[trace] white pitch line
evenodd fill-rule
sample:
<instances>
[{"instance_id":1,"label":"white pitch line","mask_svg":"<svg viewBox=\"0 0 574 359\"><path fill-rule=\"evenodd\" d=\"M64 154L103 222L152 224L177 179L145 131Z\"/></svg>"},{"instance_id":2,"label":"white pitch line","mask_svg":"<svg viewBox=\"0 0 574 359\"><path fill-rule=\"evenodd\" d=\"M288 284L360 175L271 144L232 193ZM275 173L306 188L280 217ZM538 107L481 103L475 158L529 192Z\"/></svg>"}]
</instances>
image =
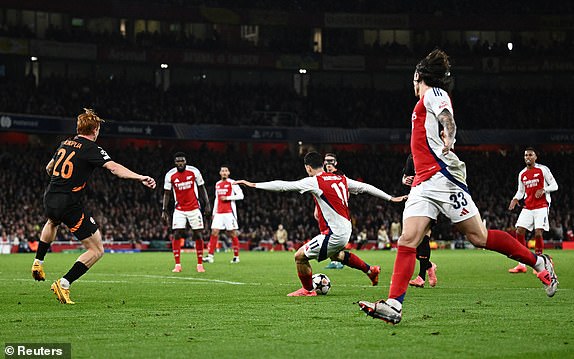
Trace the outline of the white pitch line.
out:
<instances>
[{"instance_id":1,"label":"white pitch line","mask_svg":"<svg viewBox=\"0 0 574 359\"><path fill-rule=\"evenodd\" d=\"M78 281L83 282L102 283L130 283L130 281L124 280L94 280L78 279ZM31 280L30 279L16 278L11 279L7 278L0 278L0 280L4 280L7 281L11 280L14 281L18 281L31 282ZM46 281L49 282L51 281Z\"/></svg>"},{"instance_id":2,"label":"white pitch line","mask_svg":"<svg viewBox=\"0 0 574 359\"><path fill-rule=\"evenodd\" d=\"M237 285L261 285L261 283L247 283L232 281L213 279L202 278L192 277L167 276L155 275L132 274L111 274L112 276L135 277L147 278L158 279L173 279L190 281L194 281L209 282L226 284ZM111 276L111 275L99 273L97 275Z\"/></svg>"}]
</instances>

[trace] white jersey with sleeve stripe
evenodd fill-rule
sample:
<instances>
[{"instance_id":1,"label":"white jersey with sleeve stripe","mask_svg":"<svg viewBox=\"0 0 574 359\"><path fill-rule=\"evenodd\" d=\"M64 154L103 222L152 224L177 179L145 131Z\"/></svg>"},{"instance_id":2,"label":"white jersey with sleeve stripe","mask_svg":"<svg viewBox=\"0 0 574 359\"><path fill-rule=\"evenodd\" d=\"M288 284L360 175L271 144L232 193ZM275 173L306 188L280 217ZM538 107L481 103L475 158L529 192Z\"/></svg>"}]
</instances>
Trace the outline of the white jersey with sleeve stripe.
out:
<instances>
[{"instance_id":1,"label":"white jersey with sleeve stripe","mask_svg":"<svg viewBox=\"0 0 574 359\"><path fill-rule=\"evenodd\" d=\"M389 201L391 200L392 196L381 190L372 185L362 182L350 179L347 176L347 183L350 194L360 194L364 193Z\"/></svg>"},{"instance_id":2,"label":"white jersey with sleeve stripe","mask_svg":"<svg viewBox=\"0 0 574 359\"><path fill-rule=\"evenodd\" d=\"M344 176L323 172L312 177L308 177L297 181L273 181L256 183L256 188L272 191L284 192L285 191L296 191L302 193L310 193L315 198L316 202L319 207L322 219L331 232L338 234L350 234L352 229L348 205L349 190L347 184L347 178Z\"/></svg>"},{"instance_id":3,"label":"white jersey with sleeve stripe","mask_svg":"<svg viewBox=\"0 0 574 359\"><path fill-rule=\"evenodd\" d=\"M423 182L429 179L439 171L447 178L467 192L468 190L466 183L466 168L465 163L460 160L453 151L449 151L445 156L442 152L444 145L440 135L440 124L437 116L446 109L454 116L451 100L446 91L434 87L428 89L415 106L412 116L411 150L416 174L412 186L414 187Z\"/></svg>"},{"instance_id":4,"label":"white jersey with sleeve stripe","mask_svg":"<svg viewBox=\"0 0 574 359\"><path fill-rule=\"evenodd\" d=\"M169 191L173 189L173 193L175 201L175 208L182 211L191 211L200 207L198 199L198 186L204 185L204 181L200 172L196 167L187 165L184 171L179 172L176 167L172 168L165 176L164 183L164 190Z\"/></svg>"}]
</instances>

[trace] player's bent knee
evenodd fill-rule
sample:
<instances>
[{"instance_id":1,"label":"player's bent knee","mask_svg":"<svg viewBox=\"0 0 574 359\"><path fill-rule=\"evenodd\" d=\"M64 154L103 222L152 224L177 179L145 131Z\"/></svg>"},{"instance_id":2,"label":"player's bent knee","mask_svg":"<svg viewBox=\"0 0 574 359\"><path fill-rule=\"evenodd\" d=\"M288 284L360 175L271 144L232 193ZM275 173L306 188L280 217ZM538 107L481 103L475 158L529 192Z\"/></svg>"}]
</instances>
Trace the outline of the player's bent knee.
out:
<instances>
[{"instance_id":1,"label":"player's bent knee","mask_svg":"<svg viewBox=\"0 0 574 359\"><path fill-rule=\"evenodd\" d=\"M417 247L421 239L414 235L409 235L404 233L399 237L398 244L398 245L403 246L409 247L413 247L413 248Z\"/></svg>"},{"instance_id":2,"label":"player's bent knee","mask_svg":"<svg viewBox=\"0 0 574 359\"><path fill-rule=\"evenodd\" d=\"M484 233L480 232L474 233L467 233L466 236L467 240L473 244L474 246L482 248L486 247L487 237L487 232L485 231Z\"/></svg>"},{"instance_id":3,"label":"player's bent knee","mask_svg":"<svg viewBox=\"0 0 574 359\"><path fill-rule=\"evenodd\" d=\"M341 251L337 253L330 257L331 260L334 261L342 262L345 258L345 252L343 251Z\"/></svg>"},{"instance_id":4,"label":"player's bent knee","mask_svg":"<svg viewBox=\"0 0 574 359\"><path fill-rule=\"evenodd\" d=\"M308 262L308 259L303 250L302 251L301 249L294 253L294 258L296 262L297 263L301 263Z\"/></svg>"}]
</instances>

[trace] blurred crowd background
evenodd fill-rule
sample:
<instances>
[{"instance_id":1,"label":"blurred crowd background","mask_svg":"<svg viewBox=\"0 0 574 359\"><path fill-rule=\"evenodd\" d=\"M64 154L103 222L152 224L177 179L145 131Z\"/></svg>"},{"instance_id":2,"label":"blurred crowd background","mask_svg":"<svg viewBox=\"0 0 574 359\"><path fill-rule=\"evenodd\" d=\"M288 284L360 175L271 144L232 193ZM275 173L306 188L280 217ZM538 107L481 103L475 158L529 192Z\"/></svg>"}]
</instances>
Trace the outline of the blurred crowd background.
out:
<instances>
[{"instance_id":1,"label":"blurred crowd background","mask_svg":"<svg viewBox=\"0 0 574 359\"><path fill-rule=\"evenodd\" d=\"M178 148L153 147L145 148L104 146L113 159L139 172L154 176L158 181L158 188L153 192L138 183L120 180L103 169L96 171L86 190L85 202L99 224L105 241L129 241L134 243L142 241L168 240L171 232L161 221L160 214L164 175L173 165L173 154ZM0 183L4 184L0 196L0 233L3 240L23 242L37 240L45 219L42 208L43 192L49 180L43 170L54 149L43 145L25 146L1 146L0 164L5 170L0 172ZM273 243L278 224L282 224L288 232L288 241L301 243L317 234L318 228L313 216L313 202L311 196L294 193L276 193L244 188L245 200L237 202L241 241L250 241L252 248L259 247L261 243ZM508 211L507 207L516 190L518 172L524 167L522 151L508 152L465 152L458 154L468 165L468 180L472 194L488 227L506 230L512 233L519 210ZM204 147L188 152L188 164L198 167L205 179L210 199L214 200L214 184L219 178L219 166L227 163L231 170L231 178L264 181L277 179L294 180L306 176L301 155L289 151L245 154L230 146L226 152L212 151ZM404 153L378 151L358 153L344 152L338 153L339 167L348 177L372 184L393 195L407 194L409 189L401 183L402 171L406 157ZM574 184L570 174L574 171L570 153L540 153L539 162L549 166L559 185L559 190L552 194L552 205L550 211L550 232L545 235L546 240L572 240L574 198L571 189ZM356 195L350 199L353 228L352 242L381 241L382 231L392 240L391 226L392 222L401 222L403 204L394 204L365 195ZM462 237L445 221L439 220L433 231L433 240L462 242ZM57 239L67 241L73 239L68 230L62 227Z\"/></svg>"}]
</instances>

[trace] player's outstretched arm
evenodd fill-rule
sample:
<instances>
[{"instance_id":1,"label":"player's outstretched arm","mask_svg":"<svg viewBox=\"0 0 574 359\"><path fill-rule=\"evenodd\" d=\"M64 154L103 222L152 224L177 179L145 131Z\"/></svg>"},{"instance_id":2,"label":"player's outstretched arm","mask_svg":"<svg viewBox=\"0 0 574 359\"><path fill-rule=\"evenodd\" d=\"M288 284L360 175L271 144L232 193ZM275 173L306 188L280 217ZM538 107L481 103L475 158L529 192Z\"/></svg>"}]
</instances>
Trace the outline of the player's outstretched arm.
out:
<instances>
[{"instance_id":1,"label":"player's outstretched arm","mask_svg":"<svg viewBox=\"0 0 574 359\"><path fill-rule=\"evenodd\" d=\"M130 170L124 166L116 162L112 161L108 161L102 166L109 170L113 174L120 178L125 179L131 179L136 180L140 182L147 187L153 189L156 187L156 182L152 177L138 174Z\"/></svg>"},{"instance_id":2,"label":"player's outstretched arm","mask_svg":"<svg viewBox=\"0 0 574 359\"><path fill-rule=\"evenodd\" d=\"M250 182L245 180L237 180L232 184L237 185L242 185L248 187L254 188L256 187L255 183Z\"/></svg>"},{"instance_id":3,"label":"player's outstretched arm","mask_svg":"<svg viewBox=\"0 0 574 359\"><path fill-rule=\"evenodd\" d=\"M408 199L408 195L402 195L404 196L392 197L391 197L390 201L394 203L400 203L406 201Z\"/></svg>"},{"instance_id":4,"label":"player's outstretched arm","mask_svg":"<svg viewBox=\"0 0 574 359\"><path fill-rule=\"evenodd\" d=\"M355 194L367 193L367 194L383 199L387 201L391 201L392 196L372 185L347 178L347 182L350 193Z\"/></svg>"},{"instance_id":5,"label":"player's outstretched arm","mask_svg":"<svg viewBox=\"0 0 574 359\"><path fill-rule=\"evenodd\" d=\"M244 180L240 180L235 182L234 184L238 184L269 191L279 192L296 191L303 193L310 191L316 190L316 180L313 179L313 177L308 177L295 181L289 181L277 180L265 182L260 182L254 183Z\"/></svg>"}]
</instances>

